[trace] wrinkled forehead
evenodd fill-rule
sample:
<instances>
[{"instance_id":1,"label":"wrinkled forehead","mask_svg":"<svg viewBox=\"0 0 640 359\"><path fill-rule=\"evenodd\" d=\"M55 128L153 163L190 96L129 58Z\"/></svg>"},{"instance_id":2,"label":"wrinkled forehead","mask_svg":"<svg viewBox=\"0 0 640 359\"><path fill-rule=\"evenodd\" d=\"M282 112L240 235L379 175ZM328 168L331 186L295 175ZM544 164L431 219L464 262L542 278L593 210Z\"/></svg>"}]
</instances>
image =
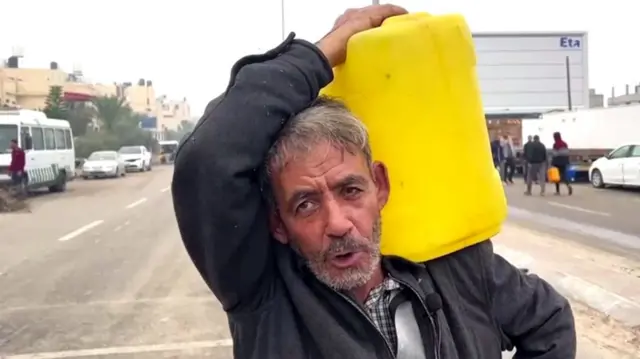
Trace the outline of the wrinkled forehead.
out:
<instances>
[{"instance_id":1,"label":"wrinkled forehead","mask_svg":"<svg viewBox=\"0 0 640 359\"><path fill-rule=\"evenodd\" d=\"M369 176L370 172L368 161L364 153L356 149L338 145L326 142L310 146L304 150L298 151L291 149L285 150L279 158L278 163L272 163L271 174L271 181L274 186L281 189L285 189L305 184L309 185L313 182L329 182L338 181L345 177L356 175Z\"/></svg>"}]
</instances>

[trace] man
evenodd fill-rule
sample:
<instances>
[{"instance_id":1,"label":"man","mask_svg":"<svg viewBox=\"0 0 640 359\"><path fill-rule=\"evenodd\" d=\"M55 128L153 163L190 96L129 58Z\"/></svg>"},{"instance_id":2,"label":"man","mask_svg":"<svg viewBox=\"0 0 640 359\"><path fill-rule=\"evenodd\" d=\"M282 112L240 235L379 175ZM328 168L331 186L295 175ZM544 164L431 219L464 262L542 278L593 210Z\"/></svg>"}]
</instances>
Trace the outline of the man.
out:
<instances>
[{"instance_id":1,"label":"man","mask_svg":"<svg viewBox=\"0 0 640 359\"><path fill-rule=\"evenodd\" d=\"M20 196L24 196L24 172L26 163L26 159L24 151L18 146L18 142L15 138L10 141L11 155L11 160L8 171L9 171L11 177L13 190L15 194L16 193Z\"/></svg>"},{"instance_id":2,"label":"man","mask_svg":"<svg viewBox=\"0 0 640 359\"><path fill-rule=\"evenodd\" d=\"M194 263L226 311L234 343L235 359L367 358L418 358L461 359L500 358L500 351L517 347L519 358L574 359L576 339L572 313L568 302L538 276L525 274L494 253L490 240L427 263L411 263L398 257L380 257L380 213L391 193L385 165L372 160L366 129L342 104L318 97L318 91L332 80L332 67L344 62L347 42L352 35L380 25L387 18L407 11L392 5L379 5L347 11L317 45L289 37L283 44L261 56L246 57L233 66L231 83L224 95L211 102L189 139L183 143L177 155L172 186L175 210L183 241Z\"/></svg>"},{"instance_id":3,"label":"man","mask_svg":"<svg viewBox=\"0 0 640 359\"><path fill-rule=\"evenodd\" d=\"M522 153L524 163L523 164L523 175L525 184L526 184L528 173L528 163L527 163L525 154L527 150L527 148L531 146L531 144L533 141L533 136L529 135L528 137L527 135L527 141L523 147L523 155Z\"/></svg>"},{"instance_id":4,"label":"man","mask_svg":"<svg viewBox=\"0 0 640 359\"><path fill-rule=\"evenodd\" d=\"M531 191L533 182L537 178L541 188L540 195L544 197L546 180L547 158L547 151L545 145L541 143L538 135L535 135L532 142L525 145L524 152L525 159L528 167L527 171L525 195L531 195Z\"/></svg>"},{"instance_id":5,"label":"man","mask_svg":"<svg viewBox=\"0 0 640 359\"><path fill-rule=\"evenodd\" d=\"M492 135L491 148L492 156L494 167L498 169L502 180L504 183L503 159L504 159L501 141L498 136Z\"/></svg>"},{"instance_id":6,"label":"man","mask_svg":"<svg viewBox=\"0 0 640 359\"><path fill-rule=\"evenodd\" d=\"M509 135L504 135L502 143L502 151L504 159L504 163L503 168L504 172L503 177L504 182L508 184L513 184L513 177L515 169L515 151L512 140Z\"/></svg>"}]
</instances>

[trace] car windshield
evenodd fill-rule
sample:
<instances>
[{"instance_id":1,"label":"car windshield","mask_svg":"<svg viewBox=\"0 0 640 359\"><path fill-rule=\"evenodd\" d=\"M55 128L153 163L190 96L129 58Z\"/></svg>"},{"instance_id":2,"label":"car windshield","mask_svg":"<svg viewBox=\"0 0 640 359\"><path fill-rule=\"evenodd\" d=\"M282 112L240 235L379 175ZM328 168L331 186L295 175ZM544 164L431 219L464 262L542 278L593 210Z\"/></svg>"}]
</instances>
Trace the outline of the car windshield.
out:
<instances>
[{"instance_id":1,"label":"car windshield","mask_svg":"<svg viewBox=\"0 0 640 359\"><path fill-rule=\"evenodd\" d=\"M140 147L136 146L129 146L125 147L122 147L118 152L122 154L139 154L142 152Z\"/></svg>"},{"instance_id":2,"label":"car windshield","mask_svg":"<svg viewBox=\"0 0 640 359\"><path fill-rule=\"evenodd\" d=\"M163 144L162 146L161 144L162 152L165 153L172 153L178 146L174 144Z\"/></svg>"},{"instance_id":3,"label":"car windshield","mask_svg":"<svg viewBox=\"0 0 640 359\"><path fill-rule=\"evenodd\" d=\"M0 124L0 153L7 152L11 152L10 145L12 139L18 139L18 129L17 125Z\"/></svg>"},{"instance_id":4,"label":"car windshield","mask_svg":"<svg viewBox=\"0 0 640 359\"><path fill-rule=\"evenodd\" d=\"M89 156L88 160L93 161L114 160L118 159L117 158L117 154L113 152L94 152Z\"/></svg>"}]
</instances>

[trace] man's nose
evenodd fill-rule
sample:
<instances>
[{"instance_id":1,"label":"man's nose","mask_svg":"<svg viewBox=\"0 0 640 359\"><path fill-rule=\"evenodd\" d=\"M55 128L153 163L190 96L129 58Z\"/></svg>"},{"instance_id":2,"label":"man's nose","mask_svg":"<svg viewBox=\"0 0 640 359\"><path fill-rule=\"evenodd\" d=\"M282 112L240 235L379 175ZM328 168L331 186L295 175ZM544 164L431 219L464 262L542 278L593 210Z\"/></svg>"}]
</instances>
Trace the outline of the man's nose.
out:
<instances>
[{"instance_id":1,"label":"man's nose","mask_svg":"<svg viewBox=\"0 0 640 359\"><path fill-rule=\"evenodd\" d=\"M326 234L333 237L341 237L349 233L352 227L352 223L349 219L346 213L342 207L338 202L334 200L329 200L326 207L327 223Z\"/></svg>"}]
</instances>

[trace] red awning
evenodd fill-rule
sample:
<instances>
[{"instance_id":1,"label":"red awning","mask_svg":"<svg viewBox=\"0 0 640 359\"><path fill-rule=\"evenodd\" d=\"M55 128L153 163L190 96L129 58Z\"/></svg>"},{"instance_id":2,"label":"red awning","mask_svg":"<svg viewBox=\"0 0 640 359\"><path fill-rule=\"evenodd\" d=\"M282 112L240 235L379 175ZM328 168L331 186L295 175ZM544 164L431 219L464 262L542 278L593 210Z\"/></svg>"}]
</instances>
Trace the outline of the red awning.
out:
<instances>
[{"instance_id":1,"label":"red awning","mask_svg":"<svg viewBox=\"0 0 640 359\"><path fill-rule=\"evenodd\" d=\"M82 102L91 101L94 97L94 96L86 94L73 92L64 92L64 101L73 102Z\"/></svg>"}]
</instances>

